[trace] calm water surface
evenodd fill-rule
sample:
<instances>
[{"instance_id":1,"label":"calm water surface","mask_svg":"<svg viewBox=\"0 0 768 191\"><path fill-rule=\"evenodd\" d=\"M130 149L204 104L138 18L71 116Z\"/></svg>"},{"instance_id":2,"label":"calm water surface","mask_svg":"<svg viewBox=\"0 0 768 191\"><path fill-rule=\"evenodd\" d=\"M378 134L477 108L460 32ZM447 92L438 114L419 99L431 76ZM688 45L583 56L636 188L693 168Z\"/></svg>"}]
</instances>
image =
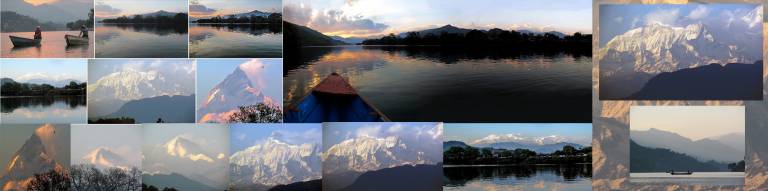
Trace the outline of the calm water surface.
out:
<instances>
[{"instance_id":1,"label":"calm water surface","mask_svg":"<svg viewBox=\"0 0 768 191\"><path fill-rule=\"evenodd\" d=\"M178 26L170 25L144 24L97 24L96 29L96 57L103 58L187 58L187 42L188 38L187 31L187 26L182 25Z\"/></svg>"},{"instance_id":2,"label":"calm water surface","mask_svg":"<svg viewBox=\"0 0 768 191\"><path fill-rule=\"evenodd\" d=\"M58 96L56 97L4 97L0 98L1 107L0 116L3 124L29 124L52 123L64 124L67 123L86 123L86 96Z\"/></svg>"},{"instance_id":3,"label":"calm water surface","mask_svg":"<svg viewBox=\"0 0 768 191\"><path fill-rule=\"evenodd\" d=\"M591 164L584 164L582 165L573 165L531 166L466 166L456 167L446 166L443 168L444 174L444 183L443 190L448 191L476 191L499 190L509 190L513 191L522 190L542 191L557 190L582 191L588 191L592 190L591 182L592 176Z\"/></svg>"},{"instance_id":4,"label":"calm water surface","mask_svg":"<svg viewBox=\"0 0 768 191\"><path fill-rule=\"evenodd\" d=\"M14 47L10 40L10 35L27 38L31 38L34 36L34 32L22 32L2 33L0 38L2 57L5 58L93 58L94 52L94 38L93 31L89 31L90 43L87 45L67 46L65 38L65 34L74 35L78 35L80 31L51 31L42 33L43 38L40 46Z\"/></svg>"},{"instance_id":5,"label":"calm water surface","mask_svg":"<svg viewBox=\"0 0 768 191\"><path fill-rule=\"evenodd\" d=\"M745 172L695 172L691 175L671 175L668 173L630 173L630 181L634 183L674 183L685 184L708 185L744 185L745 177Z\"/></svg>"},{"instance_id":6,"label":"calm water surface","mask_svg":"<svg viewBox=\"0 0 768 191\"><path fill-rule=\"evenodd\" d=\"M277 58L282 57L282 52L283 48L282 41L283 37L280 25L259 24L226 25L212 24L190 24L190 57L201 58L223 57L240 58Z\"/></svg>"},{"instance_id":7,"label":"calm water surface","mask_svg":"<svg viewBox=\"0 0 768 191\"><path fill-rule=\"evenodd\" d=\"M349 46L347 47L320 47L302 48L299 55L290 55L286 52L284 75L285 106L295 104L328 75L335 71L348 79L363 97L393 121L491 122L589 122L591 118L591 57L561 53L536 53L502 52L491 50L482 50L474 51L470 48L459 50L446 50L435 47L408 48L398 47L375 47Z\"/></svg>"}]
</instances>

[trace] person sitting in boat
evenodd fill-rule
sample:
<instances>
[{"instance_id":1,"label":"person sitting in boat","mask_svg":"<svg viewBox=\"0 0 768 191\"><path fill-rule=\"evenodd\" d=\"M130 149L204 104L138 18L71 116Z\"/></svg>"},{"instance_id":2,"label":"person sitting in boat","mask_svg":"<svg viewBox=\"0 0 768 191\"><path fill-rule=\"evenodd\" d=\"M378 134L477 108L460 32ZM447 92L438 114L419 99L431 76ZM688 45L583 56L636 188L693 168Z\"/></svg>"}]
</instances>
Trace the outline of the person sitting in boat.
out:
<instances>
[{"instance_id":1,"label":"person sitting in boat","mask_svg":"<svg viewBox=\"0 0 768 191\"><path fill-rule=\"evenodd\" d=\"M87 38L88 36L88 30L86 26L85 25L81 25L80 36L81 37Z\"/></svg>"},{"instance_id":2,"label":"person sitting in boat","mask_svg":"<svg viewBox=\"0 0 768 191\"><path fill-rule=\"evenodd\" d=\"M34 34L34 39L42 39L42 33L41 28L42 27L38 26L37 27Z\"/></svg>"}]
</instances>

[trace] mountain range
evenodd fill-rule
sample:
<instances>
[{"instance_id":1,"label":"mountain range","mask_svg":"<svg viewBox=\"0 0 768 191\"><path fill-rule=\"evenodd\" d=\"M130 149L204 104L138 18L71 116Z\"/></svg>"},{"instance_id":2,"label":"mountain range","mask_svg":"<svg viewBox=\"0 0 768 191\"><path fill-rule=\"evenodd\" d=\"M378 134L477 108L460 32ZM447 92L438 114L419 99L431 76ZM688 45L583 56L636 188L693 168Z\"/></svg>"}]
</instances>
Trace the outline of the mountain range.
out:
<instances>
[{"instance_id":1,"label":"mountain range","mask_svg":"<svg viewBox=\"0 0 768 191\"><path fill-rule=\"evenodd\" d=\"M452 147L458 147L465 148L470 146L465 143L460 141L446 141L448 142L443 142L443 151L447 151L448 150Z\"/></svg>"},{"instance_id":2,"label":"mountain range","mask_svg":"<svg viewBox=\"0 0 768 191\"><path fill-rule=\"evenodd\" d=\"M12 11L24 15L30 16L42 22L51 22L65 24L63 23L73 22L77 20L86 20L89 12L93 7L93 2L75 1L52 1L48 3L44 3L36 6L23 0L3 0L2 11Z\"/></svg>"},{"instance_id":3,"label":"mountain range","mask_svg":"<svg viewBox=\"0 0 768 191\"><path fill-rule=\"evenodd\" d=\"M194 122L195 115L194 110L195 94L188 96L163 96L153 97L129 101L124 104L115 112L104 117L116 118L121 117L129 117L134 119L136 123L154 123L161 119L166 123L187 123Z\"/></svg>"},{"instance_id":4,"label":"mountain range","mask_svg":"<svg viewBox=\"0 0 768 191\"><path fill-rule=\"evenodd\" d=\"M739 100L743 99L750 100L759 100L763 98L763 89L762 72L763 66L762 61L758 61L753 64L743 64L733 63L723 66L719 64L713 64L691 68L687 68L672 72L667 72L661 73L649 79L641 89L627 98L644 100L649 99L676 100ZM717 79L712 77L717 75Z\"/></svg>"},{"instance_id":5,"label":"mountain range","mask_svg":"<svg viewBox=\"0 0 768 191\"><path fill-rule=\"evenodd\" d=\"M666 172L670 170L681 171L686 171L690 170L696 172L712 172L727 171L727 164L720 163L712 161L703 162L691 156L673 151L668 149L647 147L636 143L634 140L630 140L629 158L630 164L630 173L657 172Z\"/></svg>"},{"instance_id":6,"label":"mountain range","mask_svg":"<svg viewBox=\"0 0 768 191\"><path fill-rule=\"evenodd\" d=\"M332 190L341 189L351 184L362 174L369 171L373 171L381 169L407 165L432 164L437 164L441 158L435 158L427 155L425 151L419 150L413 145L408 145L401 139L395 136L380 138L363 136L345 140L328 148L323 154L323 178L323 187Z\"/></svg>"},{"instance_id":7,"label":"mountain range","mask_svg":"<svg viewBox=\"0 0 768 191\"><path fill-rule=\"evenodd\" d=\"M212 88L209 92L204 103L201 104L197 111L200 123L211 122L227 122L231 113L238 111L240 106L255 105L259 103L264 103L271 106L278 107L280 106L262 92L262 88L254 84L242 67L237 67L231 74L227 75L225 79Z\"/></svg>"},{"instance_id":8,"label":"mountain range","mask_svg":"<svg viewBox=\"0 0 768 191\"><path fill-rule=\"evenodd\" d=\"M449 24L450 25L445 25L441 27L416 31L411 32L418 32L421 37L423 37L431 34L432 35L439 36L444 33L451 34L455 34L464 35L474 29L469 29L457 27ZM515 31L523 34L534 35L538 35L551 34L556 36L560 38L565 38L566 34L557 31L541 32L535 32L530 30L522 29L520 30L515 30ZM494 28L489 30L481 29L476 29L484 32L493 33L500 33L501 31L505 31L504 29ZM405 32L398 34L398 36L402 38L407 37L409 32Z\"/></svg>"},{"instance_id":9,"label":"mountain range","mask_svg":"<svg viewBox=\"0 0 768 191\"><path fill-rule=\"evenodd\" d=\"M98 148L93 150L86 155L81 158L81 159L89 164L91 164L100 169L119 168L119 169L128 170L132 167L127 161L127 160L118 154L114 153L111 149L103 147Z\"/></svg>"},{"instance_id":10,"label":"mountain range","mask_svg":"<svg viewBox=\"0 0 768 191\"><path fill-rule=\"evenodd\" d=\"M60 171L64 170L64 166L57 162L54 156L56 153L53 140L57 129L53 125L46 124L36 129L35 131L12 156L10 161L5 169L7 170L6 174L0 175L0 186L5 190L26 190L29 182L36 174L48 172L52 170Z\"/></svg>"},{"instance_id":11,"label":"mountain range","mask_svg":"<svg viewBox=\"0 0 768 191\"><path fill-rule=\"evenodd\" d=\"M309 143L297 145L285 143L270 136L264 143L258 144L236 152L229 157L230 165L230 187L237 188L251 188L251 190L266 190L271 187L279 185L287 185L298 182L305 182L322 178L322 162L320 156L320 146L316 144L309 144Z\"/></svg>"},{"instance_id":12,"label":"mountain range","mask_svg":"<svg viewBox=\"0 0 768 191\"><path fill-rule=\"evenodd\" d=\"M342 41L334 39L319 32L307 27L294 24L290 22L284 21L283 24L284 37L285 41L285 47L293 47L297 48L307 46L325 46L343 45L348 44Z\"/></svg>"},{"instance_id":13,"label":"mountain range","mask_svg":"<svg viewBox=\"0 0 768 191\"><path fill-rule=\"evenodd\" d=\"M756 29L757 25L749 24L754 21L762 22L762 18L748 15L761 15L762 7L758 6L732 25L722 26L703 22L693 23L682 26L671 26L655 22L631 29L610 39L600 39L604 44L595 55L599 63L600 99L637 99L631 96L642 89L650 79L661 73L677 71L683 69L695 68L713 64L725 65L731 63L751 64L763 59L762 45L754 42L763 42L763 31ZM709 86L704 82L696 82L692 79L686 79L687 86ZM763 87L745 86L745 81L729 82L732 86L737 84L751 90ZM708 100L721 99L707 94L718 93L711 90L700 96ZM762 77L751 73L745 74L737 74L732 72L728 75L749 75L749 79ZM737 99L743 99L752 95L742 95ZM712 79L719 79L720 77L706 76ZM748 24L737 24L743 21Z\"/></svg>"},{"instance_id":14,"label":"mountain range","mask_svg":"<svg viewBox=\"0 0 768 191\"><path fill-rule=\"evenodd\" d=\"M745 139L743 133L734 135L732 134L727 135L729 137L734 139L730 141L732 146L736 142L741 142L742 144L739 148L735 148L717 140L716 138L706 138L695 141L675 133L653 128L645 131L638 131L634 130L630 132L631 139L640 145L651 148L666 148L679 153L683 153L696 158L701 161L705 161L714 160L720 162L726 162L730 163L740 161L745 159L744 146ZM727 136L726 135L720 136L719 137Z\"/></svg>"},{"instance_id":15,"label":"mountain range","mask_svg":"<svg viewBox=\"0 0 768 191\"><path fill-rule=\"evenodd\" d=\"M335 40L343 42L349 44L359 44L366 40L365 38L351 37L332 36L329 37Z\"/></svg>"},{"instance_id":16,"label":"mountain range","mask_svg":"<svg viewBox=\"0 0 768 191\"><path fill-rule=\"evenodd\" d=\"M509 150L520 149L526 149L540 153L545 154L552 153L559 150L562 150L564 146L571 146L575 148L580 149L584 147L583 145L572 143L562 142L547 144L533 144L529 143L511 142L498 142L500 143L495 143L479 145L477 146L482 147L489 147L497 149L505 149Z\"/></svg>"},{"instance_id":17,"label":"mountain range","mask_svg":"<svg viewBox=\"0 0 768 191\"><path fill-rule=\"evenodd\" d=\"M145 157L142 166L144 182L157 186L170 187L174 187L179 188L179 186L185 187L190 184L190 190L221 190L226 188L226 170L221 170L226 168L226 157L222 154L217 154L214 152L207 150L199 143L182 136L177 136L145 153ZM203 186L194 186L196 185L205 185Z\"/></svg>"}]
</instances>

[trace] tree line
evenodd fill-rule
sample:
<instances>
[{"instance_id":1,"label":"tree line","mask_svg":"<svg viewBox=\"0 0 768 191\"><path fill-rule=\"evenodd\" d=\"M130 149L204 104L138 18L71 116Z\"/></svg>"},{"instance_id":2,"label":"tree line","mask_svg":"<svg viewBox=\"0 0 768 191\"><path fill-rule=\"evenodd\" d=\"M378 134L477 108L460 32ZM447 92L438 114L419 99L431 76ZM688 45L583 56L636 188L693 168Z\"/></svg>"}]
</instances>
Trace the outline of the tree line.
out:
<instances>
[{"instance_id":1,"label":"tree line","mask_svg":"<svg viewBox=\"0 0 768 191\"><path fill-rule=\"evenodd\" d=\"M406 45L410 46L425 45L452 46L483 46L504 47L524 49L558 50L577 49L584 49L591 51L592 34L577 33L561 37L557 35L549 33L540 34L524 33L512 30L493 29L486 31L473 29L465 33L449 33L445 32L438 34L432 33L408 32L404 36L392 34L376 39L367 39L362 42L363 45Z\"/></svg>"},{"instance_id":2,"label":"tree line","mask_svg":"<svg viewBox=\"0 0 768 191\"><path fill-rule=\"evenodd\" d=\"M249 17L236 17L235 15L231 15L228 17L223 17L220 15L207 19L198 19L197 21L193 21L193 23L203 23L234 24L257 23L261 23L280 24L282 21L282 14L278 13L272 13L266 17L255 16L253 15Z\"/></svg>"},{"instance_id":3,"label":"tree line","mask_svg":"<svg viewBox=\"0 0 768 191\"><path fill-rule=\"evenodd\" d=\"M72 80L69 84L59 88L48 84L40 84L20 83L13 81L4 81L2 85L0 85L0 95L5 96L52 96L75 95L86 95L86 89L87 85L86 82L78 83Z\"/></svg>"},{"instance_id":4,"label":"tree line","mask_svg":"<svg viewBox=\"0 0 768 191\"><path fill-rule=\"evenodd\" d=\"M111 19L105 19L101 21L101 23L120 24L182 24L186 25L187 21L188 21L188 17L186 13L178 13L171 17L169 16L151 16L145 17L142 15L134 15L133 17L123 16Z\"/></svg>"},{"instance_id":5,"label":"tree line","mask_svg":"<svg viewBox=\"0 0 768 191\"><path fill-rule=\"evenodd\" d=\"M0 31L5 32L30 32L35 30L38 25L44 30L49 31L61 30L65 29L65 26L59 23L50 22L41 22L29 16L24 15L11 11L2 11L0 14Z\"/></svg>"},{"instance_id":6,"label":"tree line","mask_svg":"<svg viewBox=\"0 0 768 191\"><path fill-rule=\"evenodd\" d=\"M104 169L99 169L92 165L88 164L73 165L69 170L51 170L44 173L36 174L29 183L28 190L37 191L66 190L137 190L142 188L141 179L141 172L138 168L134 167L130 169L110 168Z\"/></svg>"},{"instance_id":7,"label":"tree line","mask_svg":"<svg viewBox=\"0 0 768 191\"><path fill-rule=\"evenodd\" d=\"M283 119L283 114L281 110L277 108L262 103L261 103L255 105L241 106L240 105L238 110L229 116L228 123L282 123Z\"/></svg>"},{"instance_id":8,"label":"tree line","mask_svg":"<svg viewBox=\"0 0 768 191\"><path fill-rule=\"evenodd\" d=\"M454 146L443 152L444 164L478 165L481 164L563 164L586 163L591 163L591 155L592 147L586 147L579 149L569 145L565 145L562 149L549 154L541 153L537 153L528 149L517 148L513 150L501 149L496 149L488 147L482 148L467 146L463 147L459 146Z\"/></svg>"},{"instance_id":9,"label":"tree line","mask_svg":"<svg viewBox=\"0 0 768 191\"><path fill-rule=\"evenodd\" d=\"M90 9L87 20L79 20L72 22L67 23L66 26L68 29L73 30L80 30L80 27L84 25L88 28L91 29L93 28L94 14L94 9Z\"/></svg>"}]
</instances>

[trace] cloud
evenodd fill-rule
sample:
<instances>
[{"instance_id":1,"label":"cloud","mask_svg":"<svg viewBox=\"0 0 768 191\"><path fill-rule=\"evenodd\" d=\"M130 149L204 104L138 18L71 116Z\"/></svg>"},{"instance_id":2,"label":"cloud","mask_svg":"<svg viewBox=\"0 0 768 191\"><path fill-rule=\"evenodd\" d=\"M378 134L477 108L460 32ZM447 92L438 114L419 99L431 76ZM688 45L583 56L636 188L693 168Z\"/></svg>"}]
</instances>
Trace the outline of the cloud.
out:
<instances>
[{"instance_id":1,"label":"cloud","mask_svg":"<svg viewBox=\"0 0 768 191\"><path fill-rule=\"evenodd\" d=\"M264 78L267 65L259 59L252 59L240 65L239 64L239 69L243 71L249 79L256 89L262 89L266 88L267 84L267 80Z\"/></svg>"},{"instance_id":2,"label":"cloud","mask_svg":"<svg viewBox=\"0 0 768 191\"><path fill-rule=\"evenodd\" d=\"M356 136L359 137L371 137L378 138L381 131L382 127L381 125L369 125L357 129L355 133Z\"/></svg>"},{"instance_id":3,"label":"cloud","mask_svg":"<svg viewBox=\"0 0 768 191\"><path fill-rule=\"evenodd\" d=\"M709 15L710 11L709 10L706 6L700 5L693 10L689 13L688 18L696 20L704 18Z\"/></svg>"},{"instance_id":4,"label":"cloud","mask_svg":"<svg viewBox=\"0 0 768 191\"><path fill-rule=\"evenodd\" d=\"M209 8L204 5L198 4L190 4L189 9L190 14L193 15L207 15L215 13L218 10L210 8Z\"/></svg>"},{"instance_id":5,"label":"cloud","mask_svg":"<svg viewBox=\"0 0 768 191\"><path fill-rule=\"evenodd\" d=\"M474 145L489 144L503 142L513 142L535 144L542 145L549 144L553 144L563 142L572 142L574 143L583 141L558 135L538 136L528 136L518 133L514 133L510 134L503 134L499 135L495 134L490 134L485 137L470 142L470 144Z\"/></svg>"},{"instance_id":6,"label":"cloud","mask_svg":"<svg viewBox=\"0 0 768 191\"><path fill-rule=\"evenodd\" d=\"M286 4L284 8L285 17L287 21L306 26L323 33L333 33L357 35L366 35L379 33L389 28L389 25L378 23L369 18L365 18L359 15L347 15L343 10L314 10L309 6L302 4Z\"/></svg>"},{"instance_id":7,"label":"cloud","mask_svg":"<svg viewBox=\"0 0 768 191\"><path fill-rule=\"evenodd\" d=\"M672 9L668 10L661 10L649 13L649 14L645 16L645 23L646 25L655 24L660 24L664 25L675 26L679 17L680 13L679 9Z\"/></svg>"},{"instance_id":8,"label":"cloud","mask_svg":"<svg viewBox=\"0 0 768 191\"><path fill-rule=\"evenodd\" d=\"M624 18L620 16L615 18L614 17L614 21L618 23L622 23L623 19Z\"/></svg>"},{"instance_id":9,"label":"cloud","mask_svg":"<svg viewBox=\"0 0 768 191\"><path fill-rule=\"evenodd\" d=\"M345 4L348 6L353 6L358 2L360 1L358 0L345 0Z\"/></svg>"},{"instance_id":10,"label":"cloud","mask_svg":"<svg viewBox=\"0 0 768 191\"><path fill-rule=\"evenodd\" d=\"M95 6L95 12L98 18L99 17L105 17L116 16L123 12L121 11L123 10L112 7L109 5L102 2L97 2Z\"/></svg>"}]
</instances>

